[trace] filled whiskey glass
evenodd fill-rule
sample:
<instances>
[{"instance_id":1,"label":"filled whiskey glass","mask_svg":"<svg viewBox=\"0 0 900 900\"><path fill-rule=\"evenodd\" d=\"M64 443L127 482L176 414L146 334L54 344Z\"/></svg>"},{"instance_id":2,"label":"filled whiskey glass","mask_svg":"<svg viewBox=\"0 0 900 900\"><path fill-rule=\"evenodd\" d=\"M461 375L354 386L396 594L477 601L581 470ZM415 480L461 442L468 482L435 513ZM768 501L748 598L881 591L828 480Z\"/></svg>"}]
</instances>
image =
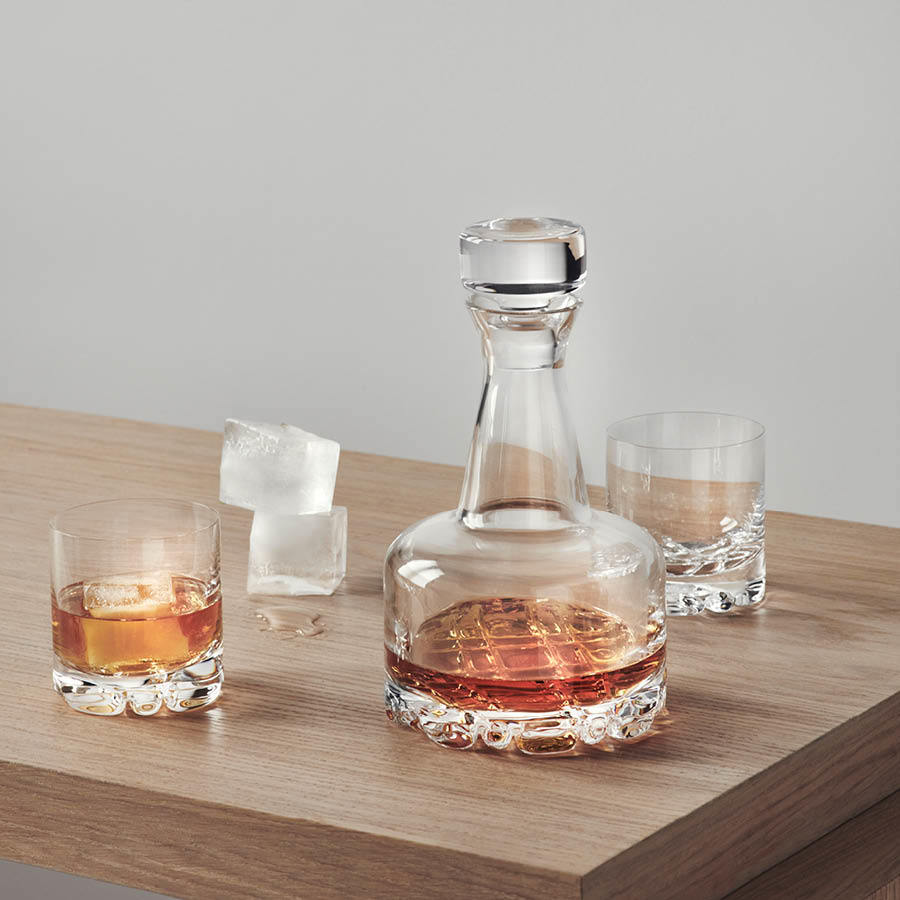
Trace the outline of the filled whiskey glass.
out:
<instances>
[{"instance_id":1,"label":"filled whiskey glass","mask_svg":"<svg viewBox=\"0 0 900 900\"><path fill-rule=\"evenodd\" d=\"M384 572L386 682L385 697L388 719L420 730L435 743L460 750L482 745L537 755L569 754L605 740L626 741L646 735L665 702L666 667L665 568L660 549L648 532L628 520L590 507L576 439L567 408L564 369L566 345L581 301L579 292L586 275L585 235L581 226L557 218L494 219L468 227L460 237L462 280L468 292L468 307L482 339L486 375L458 508L415 523L395 539L387 554Z\"/></svg>"},{"instance_id":2,"label":"filled whiskey glass","mask_svg":"<svg viewBox=\"0 0 900 900\"><path fill-rule=\"evenodd\" d=\"M133 499L102 501L74 507L57 515L50 523L51 613L54 658L53 685L72 709L96 715L117 715L128 709L143 717L166 709L177 713L207 706L218 698L222 685L222 609L219 573L220 549L218 513L203 504L171 500Z\"/></svg>"}]
</instances>

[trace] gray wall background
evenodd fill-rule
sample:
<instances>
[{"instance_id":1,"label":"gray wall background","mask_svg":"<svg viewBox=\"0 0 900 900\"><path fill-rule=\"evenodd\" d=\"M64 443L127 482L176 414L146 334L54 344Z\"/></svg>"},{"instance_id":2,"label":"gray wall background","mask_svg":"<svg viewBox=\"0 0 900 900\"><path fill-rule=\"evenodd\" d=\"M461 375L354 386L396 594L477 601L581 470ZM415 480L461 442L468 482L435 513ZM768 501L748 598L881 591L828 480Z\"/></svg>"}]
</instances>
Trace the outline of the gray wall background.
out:
<instances>
[{"instance_id":1,"label":"gray wall background","mask_svg":"<svg viewBox=\"0 0 900 900\"><path fill-rule=\"evenodd\" d=\"M0 399L216 429L228 415L289 421L340 440L346 448L461 463L470 437L481 379L479 348L457 279L456 234L469 221L494 215L539 213L574 218L588 228L591 278L568 360L572 401L589 480L603 483L605 425L628 414L680 407L729 411L757 417L769 428L769 506L822 515L898 525L898 301L900 297L900 5L895 2L527 2L294 2L211 0L148 3L8 1L0 5L0 299Z\"/></svg>"},{"instance_id":2,"label":"gray wall background","mask_svg":"<svg viewBox=\"0 0 900 900\"><path fill-rule=\"evenodd\" d=\"M718 409L755 416L769 426L769 498L774 508L898 525L898 301L900 297L900 5L895 2L542 2L515 0L321 3L221 0L4 2L0 14L0 399L216 429L228 415L290 421L339 439L348 448L451 462L463 462L480 388L479 350L456 278L456 232L478 217L538 213L575 218L589 229L591 279L569 358L570 386L589 480L603 482L605 425L626 414L670 408ZM2 864L3 896L139 896L64 876Z\"/></svg>"}]
</instances>

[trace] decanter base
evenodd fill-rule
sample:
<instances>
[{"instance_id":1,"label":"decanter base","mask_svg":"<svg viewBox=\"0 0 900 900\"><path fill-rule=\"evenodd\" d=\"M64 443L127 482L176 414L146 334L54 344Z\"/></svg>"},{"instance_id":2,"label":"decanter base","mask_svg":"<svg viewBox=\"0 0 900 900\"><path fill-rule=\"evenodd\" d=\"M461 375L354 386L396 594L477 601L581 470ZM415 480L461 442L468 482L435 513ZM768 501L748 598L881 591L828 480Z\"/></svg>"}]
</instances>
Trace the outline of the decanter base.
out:
<instances>
[{"instance_id":1,"label":"decanter base","mask_svg":"<svg viewBox=\"0 0 900 900\"><path fill-rule=\"evenodd\" d=\"M445 705L420 691L408 688L388 677L385 684L385 705L388 719L399 725L419 730L437 745L454 749L467 750L481 745L498 751L516 750L527 755L542 756L572 755L605 742L612 744L637 740L649 732L657 716L666 706L666 671L664 667L620 697L591 706L567 706L554 711L524 712L486 709L482 710L462 709Z\"/></svg>"}]
</instances>

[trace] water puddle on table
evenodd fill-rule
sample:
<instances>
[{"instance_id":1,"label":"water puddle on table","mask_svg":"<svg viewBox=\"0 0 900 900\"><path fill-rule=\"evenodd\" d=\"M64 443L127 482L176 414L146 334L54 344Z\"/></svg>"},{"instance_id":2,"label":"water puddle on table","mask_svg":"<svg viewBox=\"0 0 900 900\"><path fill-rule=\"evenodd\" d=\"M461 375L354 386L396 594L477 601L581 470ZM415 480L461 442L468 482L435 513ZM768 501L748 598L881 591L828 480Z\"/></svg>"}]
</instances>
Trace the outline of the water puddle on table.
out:
<instances>
[{"instance_id":1,"label":"water puddle on table","mask_svg":"<svg viewBox=\"0 0 900 900\"><path fill-rule=\"evenodd\" d=\"M292 606L284 605L265 605L255 609L254 614L262 631L273 632L276 636L287 639L314 636L322 633L326 630L319 613L310 613Z\"/></svg>"}]
</instances>

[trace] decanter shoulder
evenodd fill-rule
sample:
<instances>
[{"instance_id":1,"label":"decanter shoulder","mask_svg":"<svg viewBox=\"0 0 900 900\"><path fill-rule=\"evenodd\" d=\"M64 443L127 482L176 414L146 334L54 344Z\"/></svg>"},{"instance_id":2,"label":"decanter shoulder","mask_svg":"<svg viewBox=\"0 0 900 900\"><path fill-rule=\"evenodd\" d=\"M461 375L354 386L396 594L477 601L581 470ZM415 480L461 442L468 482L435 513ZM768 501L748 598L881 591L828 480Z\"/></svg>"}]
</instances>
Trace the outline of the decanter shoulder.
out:
<instances>
[{"instance_id":1,"label":"decanter shoulder","mask_svg":"<svg viewBox=\"0 0 900 900\"><path fill-rule=\"evenodd\" d=\"M610 512L591 509L590 524L592 535L591 539L594 544L607 546L625 543L631 544L647 557L661 564L663 559L661 548L654 537L648 530L621 516Z\"/></svg>"},{"instance_id":2,"label":"decanter shoulder","mask_svg":"<svg viewBox=\"0 0 900 900\"><path fill-rule=\"evenodd\" d=\"M385 563L386 577L396 572L419 581L418 569L429 570L433 579L449 571L488 567L495 573L527 572L536 577L568 566L596 577L616 577L626 573L664 571L660 548L648 531L623 518L600 510L591 510L587 521L570 527L548 531L508 531L497 529L474 529L466 526L455 511L442 512L415 523L399 535L389 548Z\"/></svg>"},{"instance_id":3,"label":"decanter shoulder","mask_svg":"<svg viewBox=\"0 0 900 900\"><path fill-rule=\"evenodd\" d=\"M394 539L386 554L386 568L394 561L402 563L423 555L433 554L437 552L444 552L458 540L459 523L456 511L446 511L432 515L409 526Z\"/></svg>"}]
</instances>

